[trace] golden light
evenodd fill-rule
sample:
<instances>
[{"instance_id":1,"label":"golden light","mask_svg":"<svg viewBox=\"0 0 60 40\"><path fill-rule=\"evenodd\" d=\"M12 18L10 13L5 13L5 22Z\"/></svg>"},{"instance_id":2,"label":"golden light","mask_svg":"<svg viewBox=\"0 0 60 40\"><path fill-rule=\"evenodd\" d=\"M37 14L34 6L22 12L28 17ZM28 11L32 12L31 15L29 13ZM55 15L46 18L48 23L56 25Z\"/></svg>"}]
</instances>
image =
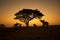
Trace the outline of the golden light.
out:
<instances>
[{"instance_id":1,"label":"golden light","mask_svg":"<svg viewBox=\"0 0 60 40\"><path fill-rule=\"evenodd\" d=\"M1 1L3 2L0 1L1 7L0 11L1 9L0 16L0 24L5 24L7 26L13 26L16 22L17 24L17 22L22 24L24 26L25 25L26 27L26 25L18 20L14 20L15 15L14 14L18 12L18 11L23 9L24 8L33 9L37 9L42 12L45 16L42 17L42 19L43 19L48 22L49 22L49 25L53 25L60 24L60 17L59 19L60 15L60 10L59 12L60 8L59 10L60 6L59 8L59 2L57 1L43 1L39 0L41 1L33 1L35 2L31 1ZM29 27L30 26L34 24L38 25L39 27L41 24L42 23L38 21L40 20L35 19L33 21L32 19L29 23Z\"/></svg>"}]
</instances>

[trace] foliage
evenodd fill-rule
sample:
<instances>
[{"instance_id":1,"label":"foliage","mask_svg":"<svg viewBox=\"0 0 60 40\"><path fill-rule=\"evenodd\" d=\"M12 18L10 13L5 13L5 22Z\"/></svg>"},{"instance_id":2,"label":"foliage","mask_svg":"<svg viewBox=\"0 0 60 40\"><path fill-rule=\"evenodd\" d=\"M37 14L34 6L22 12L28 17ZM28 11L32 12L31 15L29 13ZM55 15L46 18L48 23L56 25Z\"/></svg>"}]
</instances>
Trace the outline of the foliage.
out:
<instances>
[{"instance_id":1,"label":"foliage","mask_svg":"<svg viewBox=\"0 0 60 40\"><path fill-rule=\"evenodd\" d=\"M41 12L36 9L37 10L28 9L24 9L22 10L21 10L17 13L14 15L17 16L13 19L19 19L21 21L26 23L27 25L28 23L28 22L34 18L39 18L40 20L42 16L44 16Z\"/></svg>"}]
</instances>

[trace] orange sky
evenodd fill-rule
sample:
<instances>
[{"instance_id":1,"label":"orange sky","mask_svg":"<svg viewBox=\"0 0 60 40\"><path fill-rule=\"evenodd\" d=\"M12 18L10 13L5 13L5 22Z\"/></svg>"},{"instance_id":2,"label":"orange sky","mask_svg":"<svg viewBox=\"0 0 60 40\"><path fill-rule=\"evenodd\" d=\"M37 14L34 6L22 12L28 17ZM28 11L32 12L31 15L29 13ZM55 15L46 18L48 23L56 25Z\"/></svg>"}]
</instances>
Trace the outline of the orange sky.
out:
<instances>
[{"instance_id":1,"label":"orange sky","mask_svg":"<svg viewBox=\"0 0 60 40\"><path fill-rule=\"evenodd\" d=\"M7 26L12 26L16 23L18 22L23 24L21 25L26 25L18 20L16 20L12 19L16 17L15 16L14 14L18 12L18 11L23 9L24 8L33 9L37 9L42 12L45 16L44 16L41 18L49 22L50 25L60 25L60 17L59 19L60 15L60 1L58 0L32 0L34 1L30 0L0 0L0 24L5 24ZM31 25L35 23L36 25L40 26L41 24L42 23L38 21L40 20L35 19L33 21L32 19L29 23L29 25Z\"/></svg>"}]
</instances>

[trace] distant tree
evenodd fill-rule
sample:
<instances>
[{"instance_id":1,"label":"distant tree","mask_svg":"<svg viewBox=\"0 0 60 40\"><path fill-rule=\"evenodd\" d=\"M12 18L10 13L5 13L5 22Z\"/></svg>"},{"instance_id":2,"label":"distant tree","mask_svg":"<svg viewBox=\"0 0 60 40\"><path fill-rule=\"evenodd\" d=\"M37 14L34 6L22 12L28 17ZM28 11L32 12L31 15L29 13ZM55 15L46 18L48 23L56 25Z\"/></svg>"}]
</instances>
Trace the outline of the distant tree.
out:
<instances>
[{"instance_id":1,"label":"distant tree","mask_svg":"<svg viewBox=\"0 0 60 40\"><path fill-rule=\"evenodd\" d=\"M17 24L14 24L14 28L15 28L19 27L19 23L15 23Z\"/></svg>"},{"instance_id":2,"label":"distant tree","mask_svg":"<svg viewBox=\"0 0 60 40\"><path fill-rule=\"evenodd\" d=\"M34 23L34 27L37 27L36 23L35 25Z\"/></svg>"},{"instance_id":3,"label":"distant tree","mask_svg":"<svg viewBox=\"0 0 60 40\"><path fill-rule=\"evenodd\" d=\"M40 20L43 26L48 26L50 24L48 22L44 20Z\"/></svg>"},{"instance_id":4,"label":"distant tree","mask_svg":"<svg viewBox=\"0 0 60 40\"><path fill-rule=\"evenodd\" d=\"M29 21L33 19L34 18L38 19L37 18L41 19L42 16L44 16L41 12L36 9L37 10L28 9L25 9L21 10L17 13L14 15L17 16L13 19L18 19L23 22L26 23L27 28L28 26Z\"/></svg>"},{"instance_id":5,"label":"distant tree","mask_svg":"<svg viewBox=\"0 0 60 40\"><path fill-rule=\"evenodd\" d=\"M5 28L5 25L4 24L0 24L0 28Z\"/></svg>"},{"instance_id":6,"label":"distant tree","mask_svg":"<svg viewBox=\"0 0 60 40\"><path fill-rule=\"evenodd\" d=\"M19 28L20 27L23 25L19 24Z\"/></svg>"}]
</instances>

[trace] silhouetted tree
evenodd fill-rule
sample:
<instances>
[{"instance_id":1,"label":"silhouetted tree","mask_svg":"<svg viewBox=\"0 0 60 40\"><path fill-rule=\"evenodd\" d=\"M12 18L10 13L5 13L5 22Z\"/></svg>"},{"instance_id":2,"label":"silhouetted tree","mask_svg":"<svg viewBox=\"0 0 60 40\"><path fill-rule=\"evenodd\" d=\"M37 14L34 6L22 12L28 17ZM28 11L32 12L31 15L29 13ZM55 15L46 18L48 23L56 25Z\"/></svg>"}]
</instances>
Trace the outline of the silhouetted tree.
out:
<instances>
[{"instance_id":1,"label":"silhouetted tree","mask_svg":"<svg viewBox=\"0 0 60 40\"><path fill-rule=\"evenodd\" d=\"M44 20L40 20L43 26L48 26L50 24L48 22Z\"/></svg>"},{"instance_id":2,"label":"silhouetted tree","mask_svg":"<svg viewBox=\"0 0 60 40\"><path fill-rule=\"evenodd\" d=\"M0 24L0 28L5 28L5 25L4 24Z\"/></svg>"},{"instance_id":3,"label":"silhouetted tree","mask_svg":"<svg viewBox=\"0 0 60 40\"><path fill-rule=\"evenodd\" d=\"M14 25L15 28L19 27L19 23L17 23L15 24Z\"/></svg>"},{"instance_id":4,"label":"silhouetted tree","mask_svg":"<svg viewBox=\"0 0 60 40\"><path fill-rule=\"evenodd\" d=\"M24 9L22 10L21 10L17 13L14 15L17 16L13 19L18 19L23 22L25 22L27 27L28 27L28 25L29 21L33 19L33 18L37 18L41 19L42 16L44 16L41 12L36 9L37 10L28 9Z\"/></svg>"},{"instance_id":5,"label":"silhouetted tree","mask_svg":"<svg viewBox=\"0 0 60 40\"><path fill-rule=\"evenodd\" d=\"M36 23L35 25L34 23L34 27L37 27Z\"/></svg>"},{"instance_id":6,"label":"silhouetted tree","mask_svg":"<svg viewBox=\"0 0 60 40\"><path fill-rule=\"evenodd\" d=\"M23 25L19 24L19 28L20 27Z\"/></svg>"}]
</instances>

